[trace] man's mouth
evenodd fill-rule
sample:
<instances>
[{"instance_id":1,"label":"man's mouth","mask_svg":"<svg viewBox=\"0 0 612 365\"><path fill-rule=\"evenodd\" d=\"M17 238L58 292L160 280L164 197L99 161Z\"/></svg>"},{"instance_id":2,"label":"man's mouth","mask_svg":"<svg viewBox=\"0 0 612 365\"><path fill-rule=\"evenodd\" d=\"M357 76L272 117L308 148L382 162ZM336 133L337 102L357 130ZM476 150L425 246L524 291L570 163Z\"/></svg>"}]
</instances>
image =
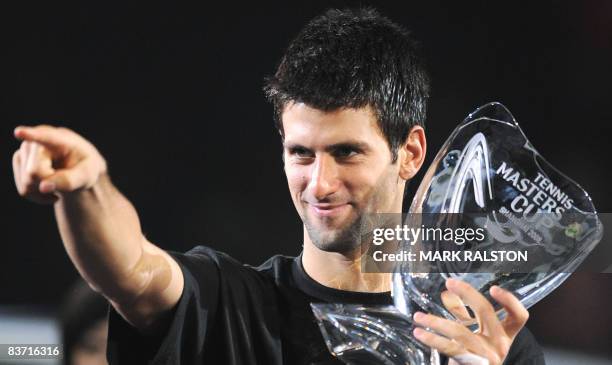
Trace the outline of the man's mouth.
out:
<instances>
[{"instance_id":1,"label":"man's mouth","mask_svg":"<svg viewBox=\"0 0 612 365\"><path fill-rule=\"evenodd\" d=\"M350 209L350 204L346 203L338 204L320 203L316 204L309 204L309 205L316 216L321 217L333 217L338 216L345 212L346 210Z\"/></svg>"}]
</instances>

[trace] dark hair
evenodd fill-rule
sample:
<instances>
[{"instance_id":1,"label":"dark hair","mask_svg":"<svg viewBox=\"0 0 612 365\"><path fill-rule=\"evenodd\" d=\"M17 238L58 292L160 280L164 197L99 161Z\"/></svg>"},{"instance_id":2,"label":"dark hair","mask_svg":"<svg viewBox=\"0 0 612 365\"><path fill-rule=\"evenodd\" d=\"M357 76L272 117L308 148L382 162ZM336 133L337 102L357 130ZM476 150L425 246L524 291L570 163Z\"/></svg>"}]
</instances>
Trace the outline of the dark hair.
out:
<instances>
[{"instance_id":1,"label":"dark hair","mask_svg":"<svg viewBox=\"0 0 612 365\"><path fill-rule=\"evenodd\" d=\"M290 44L274 75L266 79L264 90L268 99L274 105L275 121L280 133L284 139L281 115L285 106L290 102L303 102L311 107L326 111L332 111L341 108L355 108L370 106L375 112L379 126L391 149L393 163L397 158L398 149L405 141L411 128L416 125L424 126L427 100L429 96L429 79L417 45L407 30L370 8L358 9L330 10L310 21Z\"/></svg>"}]
</instances>

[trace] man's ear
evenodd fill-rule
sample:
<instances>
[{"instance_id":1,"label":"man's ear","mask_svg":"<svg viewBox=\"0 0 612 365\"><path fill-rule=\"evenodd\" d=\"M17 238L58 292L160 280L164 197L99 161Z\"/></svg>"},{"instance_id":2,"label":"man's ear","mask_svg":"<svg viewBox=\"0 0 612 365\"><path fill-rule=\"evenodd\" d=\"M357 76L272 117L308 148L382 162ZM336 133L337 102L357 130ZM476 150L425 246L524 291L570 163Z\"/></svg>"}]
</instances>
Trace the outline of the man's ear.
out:
<instances>
[{"instance_id":1,"label":"man's ear","mask_svg":"<svg viewBox=\"0 0 612 365\"><path fill-rule=\"evenodd\" d=\"M420 126L414 126L410 131L408 136L398 151L398 160L400 167L399 176L405 180L410 180L415 176L421 167L424 161L427 147L426 144L426 139L424 129Z\"/></svg>"}]
</instances>

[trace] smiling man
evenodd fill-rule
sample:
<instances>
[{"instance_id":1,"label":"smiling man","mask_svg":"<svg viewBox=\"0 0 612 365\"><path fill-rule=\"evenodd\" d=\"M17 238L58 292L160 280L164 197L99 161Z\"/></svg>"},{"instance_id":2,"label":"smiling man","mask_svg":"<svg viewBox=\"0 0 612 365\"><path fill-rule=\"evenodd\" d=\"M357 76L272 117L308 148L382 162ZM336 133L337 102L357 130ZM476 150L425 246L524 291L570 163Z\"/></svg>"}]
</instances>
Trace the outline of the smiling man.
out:
<instances>
[{"instance_id":1,"label":"smiling man","mask_svg":"<svg viewBox=\"0 0 612 365\"><path fill-rule=\"evenodd\" d=\"M389 275L370 275L360 272L360 230L363 216L369 213L388 213L401 211L405 183L417 172L423 161L425 150L425 139L422 127L415 126L402 146L396 153L390 153L389 144L379 128L375 111L368 105L357 108L339 108L327 112L310 106L303 102L291 102L283 107L282 117L285 170L293 202L304 224L304 250L301 258L306 272L315 280L328 286L355 291L372 292L389 290Z\"/></svg>"},{"instance_id":2,"label":"smiling man","mask_svg":"<svg viewBox=\"0 0 612 365\"><path fill-rule=\"evenodd\" d=\"M328 352L310 308L310 302L391 304L389 274L361 273L359 240L361 219L368 213L401 213L405 185L421 168L427 147L423 126L429 89L428 79L416 46L407 31L371 10L332 10L312 20L291 43L274 75L266 81L265 92L275 109L275 117L282 140L284 167L291 197L304 226L303 251L298 257L274 256L257 268L240 264L225 254L200 245L186 253L165 252L143 237L136 210L111 183L105 161L93 145L72 131L49 126L18 127L14 134L24 142L13 158L16 184L20 194L36 202L53 204L64 246L82 276L111 302L108 351L110 363L197 364L329 364L340 363ZM508 318L499 322L486 298L463 282L449 281L447 294L449 307L460 316L465 302L479 318L480 332L473 333L459 323L424 314L416 315L416 322L433 331L416 330L415 337L461 363L543 364L541 351L524 327L528 311L509 293L495 287L490 295L508 310Z\"/></svg>"}]
</instances>

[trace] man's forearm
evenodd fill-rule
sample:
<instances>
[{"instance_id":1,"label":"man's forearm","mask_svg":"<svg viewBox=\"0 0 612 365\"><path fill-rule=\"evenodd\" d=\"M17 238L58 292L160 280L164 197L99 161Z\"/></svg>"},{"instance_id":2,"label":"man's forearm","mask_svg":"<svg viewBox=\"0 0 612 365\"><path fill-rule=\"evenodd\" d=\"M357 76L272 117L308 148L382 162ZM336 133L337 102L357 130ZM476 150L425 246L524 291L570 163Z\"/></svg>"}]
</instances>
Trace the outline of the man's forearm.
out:
<instances>
[{"instance_id":1,"label":"man's forearm","mask_svg":"<svg viewBox=\"0 0 612 365\"><path fill-rule=\"evenodd\" d=\"M92 188L64 194L54 205L55 213L60 233L67 252L81 275L96 289L112 300L130 300L125 296L135 296L146 283L144 278L139 277L136 268L143 255L144 238L136 210L130 202L115 188L107 174L103 174Z\"/></svg>"}]
</instances>

